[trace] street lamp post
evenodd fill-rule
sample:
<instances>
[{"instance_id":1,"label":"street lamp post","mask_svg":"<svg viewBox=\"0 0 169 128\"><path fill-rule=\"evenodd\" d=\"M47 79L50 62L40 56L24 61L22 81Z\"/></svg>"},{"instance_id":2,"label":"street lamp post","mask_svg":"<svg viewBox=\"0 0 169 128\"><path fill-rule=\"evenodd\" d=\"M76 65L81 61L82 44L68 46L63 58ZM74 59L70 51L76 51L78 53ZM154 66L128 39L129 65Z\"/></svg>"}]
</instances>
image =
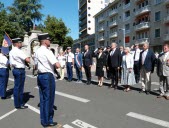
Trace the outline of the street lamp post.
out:
<instances>
[{"instance_id":1,"label":"street lamp post","mask_svg":"<svg viewBox=\"0 0 169 128\"><path fill-rule=\"evenodd\" d=\"M123 37L124 35L123 40L123 46L125 49L125 29L123 28L119 28L119 31L123 31Z\"/></svg>"}]
</instances>

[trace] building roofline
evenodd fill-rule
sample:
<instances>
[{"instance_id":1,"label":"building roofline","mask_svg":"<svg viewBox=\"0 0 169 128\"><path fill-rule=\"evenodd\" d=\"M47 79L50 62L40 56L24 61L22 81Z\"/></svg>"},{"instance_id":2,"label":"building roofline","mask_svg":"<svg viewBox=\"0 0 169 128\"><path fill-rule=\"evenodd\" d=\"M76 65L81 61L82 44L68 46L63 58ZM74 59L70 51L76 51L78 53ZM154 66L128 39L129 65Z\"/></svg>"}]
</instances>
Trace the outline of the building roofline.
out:
<instances>
[{"instance_id":1,"label":"building roofline","mask_svg":"<svg viewBox=\"0 0 169 128\"><path fill-rule=\"evenodd\" d=\"M93 16L94 17L96 17L102 13L106 11L112 6L121 0L114 0L114 1L108 4L108 6L107 6L102 10Z\"/></svg>"}]
</instances>

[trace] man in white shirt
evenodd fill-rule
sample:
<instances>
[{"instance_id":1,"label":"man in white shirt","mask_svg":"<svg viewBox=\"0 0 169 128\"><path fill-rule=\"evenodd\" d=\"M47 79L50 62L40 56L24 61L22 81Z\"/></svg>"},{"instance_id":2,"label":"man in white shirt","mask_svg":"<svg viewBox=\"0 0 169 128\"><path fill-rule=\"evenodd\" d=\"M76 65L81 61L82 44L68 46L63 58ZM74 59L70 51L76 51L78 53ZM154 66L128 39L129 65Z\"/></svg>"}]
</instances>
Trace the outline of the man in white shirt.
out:
<instances>
[{"instance_id":1,"label":"man in white shirt","mask_svg":"<svg viewBox=\"0 0 169 128\"><path fill-rule=\"evenodd\" d=\"M160 96L159 94L158 98L165 97L168 99L169 99L169 91L168 93L169 89L169 45L168 43L164 43L163 48L163 50L164 52L160 54L158 59L157 62L157 75L159 76L160 90ZM166 83L166 89L164 86Z\"/></svg>"},{"instance_id":2,"label":"man in white shirt","mask_svg":"<svg viewBox=\"0 0 169 128\"><path fill-rule=\"evenodd\" d=\"M14 80L14 89L13 93L14 97L14 104L15 108L20 109L24 109L29 107L25 106L24 107L23 98L24 87L25 77L25 65L26 63L30 63L30 57L27 57L24 52L20 49L22 46L22 42L21 38L14 38L16 39L12 39L13 46L14 46L10 52L9 54L10 62L11 66L13 67L13 71L11 72L13 72Z\"/></svg>"},{"instance_id":3,"label":"man in white shirt","mask_svg":"<svg viewBox=\"0 0 169 128\"><path fill-rule=\"evenodd\" d=\"M73 77L73 71L74 59L74 55L71 51L71 47L67 47L67 54L65 55L66 59L66 63L67 73L68 82L71 82Z\"/></svg>"},{"instance_id":4,"label":"man in white shirt","mask_svg":"<svg viewBox=\"0 0 169 128\"><path fill-rule=\"evenodd\" d=\"M136 83L139 83L140 77L140 73L139 62L141 50L139 48L139 44L135 44L135 48L133 52L134 64L134 70Z\"/></svg>"},{"instance_id":5,"label":"man in white shirt","mask_svg":"<svg viewBox=\"0 0 169 128\"><path fill-rule=\"evenodd\" d=\"M50 49L49 51L48 47L50 47L50 39L48 33L44 33L37 36L40 42L41 46L35 53L35 64L36 68L38 71L38 76L37 78L39 90L40 96L40 113L41 123L44 127L53 126L57 125L58 124L53 122L54 110L53 110L55 95L55 86L54 69L56 68L60 68L60 63L59 65L58 61Z\"/></svg>"},{"instance_id":6,"label":"man in white shirt","mask_svg":"<svg viewBox=\"0 0 169 128\"><path fill-rule=\"evenodd\" d=\"M10 97L7 97L6 92L8 81L9 76L9 72L8 65L9 67L9 62L7 58L4 54L1 53L1 47L0 50L0 96L3 101L5 99Z\"/></svg>"}]
</instances>

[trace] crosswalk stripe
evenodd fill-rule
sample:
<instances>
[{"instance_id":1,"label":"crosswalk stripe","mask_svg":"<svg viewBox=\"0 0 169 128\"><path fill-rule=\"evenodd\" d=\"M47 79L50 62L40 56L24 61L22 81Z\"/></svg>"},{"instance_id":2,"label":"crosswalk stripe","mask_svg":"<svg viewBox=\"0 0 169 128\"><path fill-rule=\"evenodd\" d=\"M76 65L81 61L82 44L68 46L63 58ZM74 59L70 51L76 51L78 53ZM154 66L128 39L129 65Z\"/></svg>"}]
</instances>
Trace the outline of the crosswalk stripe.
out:
<instances>
[{"instance_id":1,"label":"crosswalk stripe","mask_svg":"<svg viewBox=\"0 0 169 128\"><path fill-rule=\"evenodd\" d=\"M55 91L55 94L58 95L71 99L85 103L91 102L90 101L90 100L79 97L68 94L61 92ZM34 87L37 88L38 90L38 87Z\"/></svg>"},{"instance_id":2,"label":"crosswalk stripe","mask_svg":"<svg viewBox=\"0 0 169 128\"><path fill-rule=\"evenodd\" d=\"M13 113L17 111L17 109L15 109L7 113L0 117L0 121L1 120L5 118Z\"/></svg>"},{"instance_id":3,"label":"crosswalk stripe","mask_svg":"<svg viewBox=\"0 0 169 128\"><path fill-rule=\"evenodd\" d=\"M129 112L127 115L127 116L138 119L144 121L152 123L160 126L167 127L168 128L169 126L169 122L154 118L144 115L132 112Z\"/></svg>"}]
</instances>

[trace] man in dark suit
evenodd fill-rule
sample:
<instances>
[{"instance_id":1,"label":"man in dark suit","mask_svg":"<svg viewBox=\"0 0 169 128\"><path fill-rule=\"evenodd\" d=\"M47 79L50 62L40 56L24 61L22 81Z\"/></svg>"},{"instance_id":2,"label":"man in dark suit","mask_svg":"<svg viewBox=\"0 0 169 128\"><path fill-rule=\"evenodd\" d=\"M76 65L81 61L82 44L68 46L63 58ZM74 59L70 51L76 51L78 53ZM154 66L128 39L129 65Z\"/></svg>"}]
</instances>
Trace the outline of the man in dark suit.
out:
<instances>
[{"instance_id":1,"label":"man in dark suit","mask_svg":"<svg viewBox=\"0 0 169 128\"><path fill-rule=\"evenodd\" d=\"M119 72L121 64L122 58L120 50L117 48L117 44L116 43L112 43L111 47L111 51L108 57L108 70L110 71L112 80L112 85L110 87L114 88L116 91L118 84Z\"/></svg>"},{"instance_id":2,"label":"man in dark suit","mask_svg":"<svg viewBox=\"0 0 169 128\"><path fill-rule=\"evenodd\" d=\"M91 69L93 61L92 57L92 53L93 52L89 51L89 46L87 45L85 45L85 51L83 57L83 65L85 72L87 80L87 83L85 84L90 85L91 83Z\"/></svg>"},{"instance_id":3,"label":"man in dark suit","mask_svg":"<svg viewBox=\"0 0 169 128\"><path fill-rule=\"evenodd\" d=\"M108 60L108 57L110 53L111 47L109 46L108 45L105 52L106 58L106 68L107 78L109 81L110 77L110 72L107 67L108 67L108 62L107 64Z\"/></svg>"},{"instance_id":4,"label":"man in dark suit","mask_svg":"<svg viewBox=\"0 0 169 128\"><path fill-rule=\"evenodd\" d=\"M143 50L140 54L139 65L141 73L142 87L142 91L141 89L140 93L146 92L148 96L149 92L150 94L151 88L151 73L155 72L154 71L155 59L155 55L152 50L149 49L149 43L145 42L143 45Z\"/></svg>"}]
</instances>

